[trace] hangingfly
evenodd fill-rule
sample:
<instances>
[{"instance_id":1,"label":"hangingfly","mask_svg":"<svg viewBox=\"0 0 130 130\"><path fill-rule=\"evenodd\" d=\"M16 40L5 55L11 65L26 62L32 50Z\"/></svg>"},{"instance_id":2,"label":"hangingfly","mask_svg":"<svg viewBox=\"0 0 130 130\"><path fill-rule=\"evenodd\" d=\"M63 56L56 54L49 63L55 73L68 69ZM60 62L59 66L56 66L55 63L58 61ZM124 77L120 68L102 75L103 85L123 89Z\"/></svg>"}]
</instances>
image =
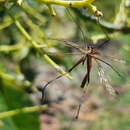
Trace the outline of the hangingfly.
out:
<instances>
[{"instance_id":1,"label":"hangingfly","mask_svg":"<svg viewBox=\"0 0 130 130\"><path fill-rule=\"evenodd\" d=\"M45 96L45 91L48 86L56 80L64 76L69 73L74 69L81 64L84 65L86 65L86 71L83 78L82 82L80 83L80 87L83 88L86 86L88 86L91 80L90 75L91 75L91 71L93 66L93 61L95 60L98 66L98 72L100 79L101 82L105 88L109 93L110 95L115 96L119 93L111 86L109 82L105 76L104 68L103 68L101 63L106 64L108 66L121 77L120 73L109 63L105 60L100 57L103 57L108 58L112 60L116 60L112 57L110 57L102 53L102 49L106 47L106 45L110 42L110 38L109 37L105 32L106 36L106 40L101 40L104 42L99 42L96 44L91 43L87 42L86 42L82 28L81 29L80 24L76 23L83 37L84 45L85 46L77 44L74 42L65 39L49 38L44 39L47 40L55 40L59 42L59 43L72 48L76 49L79 52L75 54L81 55L81 56L77 62L69 69L68 68L68 73L67 73L60 75L53 79L49 81L43 86L42 93L42 101L44 104ZM77 115L76 113L75 119L77 119L79 114L79 112L82 104L80 101L80 104L78 106ZM74 22L76 22L75 21L72 16L71 17ZM120 62L120 60L116 59L117 60ZM70 16L70 12L68 12ZM70 54L69 52L68 54Z\"/></svg>"},{"instance_id":2,"label":"hangingfly","mask_svg":"<svg viewBox=\"0 0 130 130\"><path fill-rule=\"evenodd\" d=\"M104 87L108 92L110 95L115 96L119 93L111 86L111 85L108 80L105 76L103 67L102 66L101 62L107 65L108 66L121 77L120 73L109 63L101 58L99 57L103 56L109 58L109 57L103 54L102 53L102 49L109 41L109 39L104 40L104 42L95 44L91 43L92 44L85 43L88 45L86 46L82 46L74 43L74 42L63 39L49 38L46 40L55 40L60 42L58 43L60 43L73 48L77 50L80 53L76 53L76 55L81 55L81 57L68 71L68 73L63 74L65 75L60 75L53 79L49 81L43 86L42 93L42 101L44 104L45 98L45 91L49 84L53 83L56 80L64 76L69 73L74 69L81 64L86 65L86 72L80 85L81 88L83 88L88 85L89 85L90 81L90 76L93 65L93 60L95 60L98 66L98 72L100 80L100 81ZM80 110L82 103L81 101L78 106L76 116L75 115L74 119L78 119ZM86 94L86 92L84 90L84 94L82 96L83 98ZM110 59L113 60L114 60L112 56ZM69 54L71 53L66 53ZM85 64L86 63L88 64Z\"/></svg>"},{"instance_id":3,"label":"hangingfly","mask_svg":"<svg viewBox=\"0 0 130 130\"><path fill-rule=\"evenodd\" d=\"M81 56L81 57L68 71L69 74L73 69L77 67L78 65L83 64L86 62L87 64L86 68L87 72L86 72L80 85L81 88L83 88L86 86L84 85L89 85L90 81L90 78L91 70L93 66L93 60L95 60L97 62L98 66L99 75L102 82L105 87L106 85L106 88L109 92L110 94L115 96L115 95L119 93L113 89L111 85L108 85L109 83L105 77L106 76L102 74L103 69L100 63L101 62L107 65L115 72L120 76L121 76L120 74L111 64L104 60L99 57L101 56L105 56L101 51L102 47L104 47L109 41L109 39L104 40L104 42L97 44L90 43L88 44L87 42L87 46L82 46L74 43L74 42L63 39L49 38L45 40L55 40L60 42L60 43L70 47L74 48L78 51ZM44 91L47 86L54 81L60 78L65 75L60 75L58 76L52 80L48 82L47 83L43 88L43 94L42 101L44 98L44 92L46 91Z\"/></svg>"}]
</instances>

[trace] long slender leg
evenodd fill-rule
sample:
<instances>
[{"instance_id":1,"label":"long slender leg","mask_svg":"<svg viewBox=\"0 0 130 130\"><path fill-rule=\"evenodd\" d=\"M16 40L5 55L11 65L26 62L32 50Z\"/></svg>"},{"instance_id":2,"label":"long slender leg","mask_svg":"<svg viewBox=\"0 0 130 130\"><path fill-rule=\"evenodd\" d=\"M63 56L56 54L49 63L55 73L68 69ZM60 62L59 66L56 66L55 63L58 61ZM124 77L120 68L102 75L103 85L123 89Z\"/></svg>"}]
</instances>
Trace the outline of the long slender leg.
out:
<instances>
[{"instance_id":1,"label":"long slender leg","mask_svg":"<svg viewBox=\"0 0 130 130\"><path fill-rule=\"evenodd\" d=\"M49 84L50 84L56 80L59 79L65 75L66 74L68 73L65 73L64 75L60 75L53 79L49 81L43 86L42 95L42 102L44 102L45 96L45 91ZM79 59L76 63L77 64L73 64L75 65L71 67L68 71L69 72L70 72L81 63L87 58L85 57L83 57Z\"/></svg>"},{"instance_id":2,"label":"long slender leg","mask_svg":"<svg viewBox=\"0 0 130 130\"><path fill-rule=\"evenodd\" d=\"M87 81L89 85L90 79L90 74L92 66L92 58L89 54L87 57L87 66L88 76Z\"/></svg>"},{"instance_id":3,"label":"long slender leg","mask_svg":"<svg viewBox=\"0 0 130 130\"><path fill-rule=\"evenodd\" d=\"M65 75L60 75L55 78L49 81L43 86L42 93L42 101L41 99L42 103L44 103L45 99L45 91L49 84L50 84L56 80L59 79Z\"/></svg>"},{"instance_id":4,"label":"long slender leg","mask_svg":"<svg viewBox=\"0 0 130 130\"><path fill-rule=\"evenodd\" d=\"M74 119L77 120L78 119L80 112L80 110L84 101L83 101L86 96L87 92L85 89L83 92L82 98L81 96L81 100L77 107L76 117L75 115Z\"/></svg>"},{"instance_id":5,"label":"long slender leg","mask_svg":"<svg viewBox=\"0 0 130 130\"><path fill-rule=\"evenodd\" d=\"M85 75L85 76L82 82L80 87L83 88L84 88L85 85L87 81L88 75L88 71Z\"/></svg>"},{"instance_id":6,"label":"long slender leg","mask_svg":"<svg viewBox=\"0 0 130 130\"><path fill-rule=\"evenodd\" d=\"M89 55L87 55L87 72L82 82L80 87L83 88L84 88L84 87L87 81L87 86L89 84L90 80L90 74L92 66L92 57Z\"/></svg>"},{"instance_id":7,"label":"long slender leg","mask_svg":"<svg viewBox=\"0 0 130 130\"><path fill-rule=\"evenodd\" d=\"M71 67L68 71L69 72L70 72L81 63L85 61L86 57L82 57L81 59L76 62L76 64L73 64L75 65Z\"/></svg>"}]
</instances>

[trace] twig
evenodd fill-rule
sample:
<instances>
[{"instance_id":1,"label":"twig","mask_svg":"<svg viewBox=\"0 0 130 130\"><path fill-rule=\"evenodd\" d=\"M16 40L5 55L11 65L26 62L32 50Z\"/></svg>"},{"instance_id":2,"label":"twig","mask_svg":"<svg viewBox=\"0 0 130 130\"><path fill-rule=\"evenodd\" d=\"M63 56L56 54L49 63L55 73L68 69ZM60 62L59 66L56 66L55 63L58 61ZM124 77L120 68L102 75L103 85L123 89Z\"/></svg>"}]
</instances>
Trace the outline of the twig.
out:
<instances>
[{"instance_id":1,"label":"twig","mask_svg":"<svg viewBox=\"0 0 130 130\"><path fill-rule=\"evenodd\" d=\"M44 55L45 60L52 66L61 74L65 75L68 79L72 80L72 78L69 74L69 73L66 72L59 66L52 60L46 55Z\"/></svg>"},{"instance_id":2,"label":"twig","mask_svg":"<svg viewBox=\"0 0 130 130\"><path fill-rule=\"evenodd\" d=\"M58 0L35 0L35 1L49 5L53 4L62 6L73 7L80 8L80 7L82 8L86 8L92 13L96 16L99 17L103 15L102 12L99 11L96 7L97 6L92 5L92 2L96 0L84 0L80 1L76 0L75 1L71 0L72 1L68 1L62 0L64 1Z\"/></svg>"},{"instance_id":3,"label":"twig","mask_svg":"<svg viewBox=\"0 0 130 130\"><path fill-rule=\"evenodd\" d=\"M0 118L4 118L9 117L20 114L24 113L37 112L35 111L47 110L48 106L46 105L43 105L39 106L26 107L19 109L17 109L5 112L1 112L0 114Z\"/></svg>"}]
</instances>

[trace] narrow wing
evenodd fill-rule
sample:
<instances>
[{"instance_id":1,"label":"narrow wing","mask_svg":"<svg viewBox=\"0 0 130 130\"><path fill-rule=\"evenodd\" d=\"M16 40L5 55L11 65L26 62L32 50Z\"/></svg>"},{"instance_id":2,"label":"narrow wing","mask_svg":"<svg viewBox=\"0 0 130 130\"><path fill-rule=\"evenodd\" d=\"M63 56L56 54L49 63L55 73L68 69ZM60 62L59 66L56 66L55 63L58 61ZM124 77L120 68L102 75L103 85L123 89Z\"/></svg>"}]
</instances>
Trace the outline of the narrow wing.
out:
<instances>
[{"instance_id":1,"label":"narrow wing","mask_svg":"<svg viewBox=\"0 0 130 130\"><path fill-rule=\"evenodd\" d=\"M116 74L120 77L124 77L123 76L118 70L115 69L117 68L115 68L109 63L95 56L92 56L93 58L97 60L102 62L103 63L107 65L116 73L118 73Z\"/></svg>"},{"instance_id":2,"label":"narrow wing","mask_svg":"<svg viewBox=\"0 0 130 130\"><path fill-rule=\"evenodd\" d=\"M111 85L105 75L104 70L100 63L98 62L97 61L98 65L98 72L100 79L100 81L108 92L109 92L110 95L115 96L119 94Z\"/></svg>"},{"instance_id":3,"label":"narrow wing","mask_svg":"<svg viewBox=\"0 0 130 130\"><path fill-rule=\"evenodd\" d=\"M75 42L64 39L51 38L48 38L44 40L54 40L58 41L63 44L65 45L76 49L80 52L84 52L85 47L81 45L77 45L80 43L76 42L75 44ZM76 43L77 43L77 44L76 45Z\"/></svg>"}]
</instances>

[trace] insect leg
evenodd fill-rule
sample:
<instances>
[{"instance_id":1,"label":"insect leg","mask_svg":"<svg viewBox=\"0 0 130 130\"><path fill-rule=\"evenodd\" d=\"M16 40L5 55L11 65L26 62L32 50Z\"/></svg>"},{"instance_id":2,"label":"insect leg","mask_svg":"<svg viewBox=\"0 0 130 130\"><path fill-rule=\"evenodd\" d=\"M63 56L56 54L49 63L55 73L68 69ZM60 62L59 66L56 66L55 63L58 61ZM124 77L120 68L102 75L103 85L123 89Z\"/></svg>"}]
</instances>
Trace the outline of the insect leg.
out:
<instances>
[{"instance_id":1,"label":"insect leg","mask_svg":"<svg viewBox=\"0 0 130 130\"><path fill-rule=\"evenodd\" d=\"M45 98L45 91L49 84L50 84L56 80L61 78L62 77L67 74L66 72L64 75L60 75L53 79L49 81L43 86L42 93L42 102L44 102ZM85 57L83 57L79 59L74 66L73 66L67 71L70 72L77 66L81 63L87 58Z\"/></svg>"},{"instance_id":2,"label":"insect leg","mask_svg":"<svg viewBox=\"0 0 130 130\"><path fill-rule=\"evenodd\" d=\"M87 86L89 84L90 80L90 74L92 66L92 57L89 55L87 55L87 72L82 82L80 87L83 88L84 88L84 87L87 81Z\"/></svg>"},{"instance_id":3,"label":"insect leg","mask_svg":"<svg viewBox=\"0 0 130 130\"><path fill-rule=\"evenodd\" d=\"M73 65L73 66L67 71L70 72L81 63L85 61L86 57L82 57L81 59L76 62L77 63Z\"/></svg>"}]
</instances>

